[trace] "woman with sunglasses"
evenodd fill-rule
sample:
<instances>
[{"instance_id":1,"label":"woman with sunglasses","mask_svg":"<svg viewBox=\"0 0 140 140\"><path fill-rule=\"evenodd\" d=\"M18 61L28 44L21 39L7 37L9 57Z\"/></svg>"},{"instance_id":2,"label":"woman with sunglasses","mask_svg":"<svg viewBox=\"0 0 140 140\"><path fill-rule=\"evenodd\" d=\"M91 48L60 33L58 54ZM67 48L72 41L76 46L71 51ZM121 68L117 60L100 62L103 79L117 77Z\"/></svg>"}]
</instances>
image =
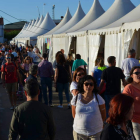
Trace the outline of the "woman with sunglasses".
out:
<instances>
[{"instance_id":1,"label":"woman with sunglasses","mask_svg":"<svg viewBox=\"0 0 140 140\"><path fill-rule=\"evenodd\" d=\"M106 117L105 101L103 99L98 93L96 82L94 78L92 76L88 75L80 79L79 83L78 84L78 89L79 93L77 96L73 96L73 99L71 100L72 108L72 114L74 119L73 130L73 134L74 140L100 140L100 135L103 128L103 122L105 121Z\"/></svg>"},{"instance_id":2,"label":"woman with sunglasses","mask_svg":"<svg viewBox=\"0 0 140 140\"><path fill-rule=\"evenodd\" d=\"M140 140L140 66L136 66L132 68L130 72L130 78L128 78L128 80L129 84L125 87L123 93L129 95L133 97L135 101L134 102L134 112L133 116L132 121L134 132L134 134L137 140Z\"/></svg>"},{"instance_id":3,"label":"woman with sunglasses","mask_svg":"<svg viewBox=\"0 0 140 140\"><path fill-rule=\"evenodd\" d=\"M76 69L73 75L73 81L70 86L70 91L72 95L76 96L78 93L77 87L78 88L77 86L80 79L81 78L86 75L86 73L85 69L84 69L80 67Z\"/></svg>"}]
</instances>

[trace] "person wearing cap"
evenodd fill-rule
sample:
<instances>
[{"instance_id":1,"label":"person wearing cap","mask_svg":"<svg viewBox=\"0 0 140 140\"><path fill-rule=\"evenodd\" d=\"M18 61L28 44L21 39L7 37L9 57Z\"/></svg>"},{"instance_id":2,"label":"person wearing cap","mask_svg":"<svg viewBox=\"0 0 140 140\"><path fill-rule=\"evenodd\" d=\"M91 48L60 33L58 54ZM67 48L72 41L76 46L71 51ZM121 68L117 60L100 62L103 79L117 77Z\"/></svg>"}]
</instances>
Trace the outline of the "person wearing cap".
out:
<instances>
[{"instance_id":1,"label":"person wearing cap","mask_svg":"<svg viewBox=\"0 0 140 140\"><path fill-rule=\"evenodd\" d=\"M136 55L136 53L134 49L132 49L128 51L128 58L124 59L122 62L121 68L123 71L126 78L125 77L126 81L130 76L130 70L135 66L139 66L140 64L139 65L139 60L135 59Z\"/></svg>"}]
</instances>

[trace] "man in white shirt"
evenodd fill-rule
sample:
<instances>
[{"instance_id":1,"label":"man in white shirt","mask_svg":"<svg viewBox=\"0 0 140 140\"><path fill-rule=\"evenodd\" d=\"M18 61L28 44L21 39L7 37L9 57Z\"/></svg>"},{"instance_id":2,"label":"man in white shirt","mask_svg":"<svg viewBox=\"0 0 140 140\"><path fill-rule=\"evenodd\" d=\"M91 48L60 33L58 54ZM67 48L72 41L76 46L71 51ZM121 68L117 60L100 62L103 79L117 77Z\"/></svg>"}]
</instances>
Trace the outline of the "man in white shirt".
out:
<instances>
[{"instance_id":1,"label":"man in white shirt","mask_svg":"<svg viewBox=\"0 0 140 140\"><path fill-rule=\"evenodd\" d=\"M139 62L139 60L135 59L136 53L134 49L130 49L132 50L129 50L128 54L128 58L124 59L122 62L121 69L123 70L125 77L126 75L126 81L130 76L130 72L133 67L136 66L140 65Z\"/></svg>"}]
</instances>

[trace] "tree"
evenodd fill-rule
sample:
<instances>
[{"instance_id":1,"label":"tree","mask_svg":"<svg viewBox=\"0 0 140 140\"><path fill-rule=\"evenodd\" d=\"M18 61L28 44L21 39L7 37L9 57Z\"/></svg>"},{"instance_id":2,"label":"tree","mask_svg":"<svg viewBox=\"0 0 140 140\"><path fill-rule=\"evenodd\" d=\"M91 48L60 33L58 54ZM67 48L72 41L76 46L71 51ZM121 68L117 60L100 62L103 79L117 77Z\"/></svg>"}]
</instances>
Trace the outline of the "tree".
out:
<instances>
[{"instance_id":1,"label":"tree","mask_svg":"<svg viewBox=\"0 0 140 140\"><path fill-rule=\"evenodd\" d=\"M5 32L4 30L4 38L8 40L7 41L13 40L11 39L13 38L17 35L18 35L20 31L14 30L10 32Z\"/></svg>"}]
</instances>

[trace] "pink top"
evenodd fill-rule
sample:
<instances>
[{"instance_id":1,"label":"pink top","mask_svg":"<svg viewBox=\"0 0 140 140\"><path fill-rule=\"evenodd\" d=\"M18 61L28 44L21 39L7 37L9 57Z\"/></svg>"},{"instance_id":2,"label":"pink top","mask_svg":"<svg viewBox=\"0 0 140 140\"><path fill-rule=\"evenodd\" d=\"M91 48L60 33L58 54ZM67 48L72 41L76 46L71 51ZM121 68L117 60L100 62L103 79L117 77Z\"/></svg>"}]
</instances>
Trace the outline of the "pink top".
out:
<instances>
[{"instance_id":1,"label":"pink top","mask_svg":"<svg viewBox=\"0 0 140 140\"><path fill-rule=\"evenodd\" d=\"M32 63L28 64L27 63L23 63L23 65L22 65L25 71L26 70L28 72L30 67L32 66Z\"/></svg>"},{"instance_id":2,"label":"pink top","mask_svg":"<svg viewBox=\"0 0 140 140\"><path fill-rule=\"evenodd\" d=\"M134 106L134 112L132 122L135 122L140 124L140 89L139 89L135 87L131 84L127 85L124 89L123 94L125 94L129 95L135 99Z\"/></svg>"}]
</instances>

